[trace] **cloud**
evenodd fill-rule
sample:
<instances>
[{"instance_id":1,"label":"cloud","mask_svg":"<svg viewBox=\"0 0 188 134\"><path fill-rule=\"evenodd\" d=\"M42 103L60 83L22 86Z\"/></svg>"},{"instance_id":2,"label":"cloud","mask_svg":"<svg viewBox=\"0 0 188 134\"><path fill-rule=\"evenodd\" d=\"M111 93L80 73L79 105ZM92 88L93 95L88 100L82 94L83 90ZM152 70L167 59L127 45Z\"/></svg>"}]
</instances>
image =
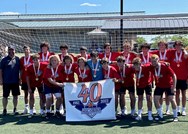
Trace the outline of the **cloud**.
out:
<instances>
[{"instance_id":1,"label":"cloud","mask_svg":"<svg viewBox=\"0 0 188 134\"><path fill-rule=\"evenodd\" d=\"M17 15L21 13L15 12L0 12L0 15Z\"/></svg>"},{"instance_id":2,"label":"cloud","mask_svg":"<svg viewBox=\"0 0 188 134\"><path fill-rule=\"evenodd\" d=\"M93 7L102 6L100 4L96 4L88 3L83 3L79 5L82 6L88 6Z\"/></svg>"}]
</instances>

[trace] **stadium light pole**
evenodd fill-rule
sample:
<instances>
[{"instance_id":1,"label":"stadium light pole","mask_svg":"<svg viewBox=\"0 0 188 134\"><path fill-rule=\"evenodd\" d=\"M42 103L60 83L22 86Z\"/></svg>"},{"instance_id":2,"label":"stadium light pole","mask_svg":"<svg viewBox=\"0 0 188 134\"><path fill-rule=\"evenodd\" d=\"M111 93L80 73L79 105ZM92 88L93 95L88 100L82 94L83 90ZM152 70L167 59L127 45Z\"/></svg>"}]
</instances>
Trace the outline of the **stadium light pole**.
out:
<instances>
[{"instance_id":1,"label":"stadium light pole","mask_svg":"<svg viewBox=\"0 0 188 134\"><path fill-rule=\"evenodd\" d=\"M120 47L122 51L123 48L123 19L120 19L120 44L121 46ZM123 15L123 0L120 0L120 15Z\"/></svg>"}]
</instances>

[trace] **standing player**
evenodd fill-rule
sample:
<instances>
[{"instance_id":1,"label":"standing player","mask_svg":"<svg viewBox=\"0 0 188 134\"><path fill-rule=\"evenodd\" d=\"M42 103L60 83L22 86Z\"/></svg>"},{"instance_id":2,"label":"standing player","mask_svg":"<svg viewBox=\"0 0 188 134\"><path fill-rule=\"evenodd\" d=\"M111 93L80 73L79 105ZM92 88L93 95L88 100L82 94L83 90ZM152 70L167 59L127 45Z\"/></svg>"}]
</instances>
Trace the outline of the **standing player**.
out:
<instances>
[{"instance_id":1,"label":"standing player","mask_svg":"<svg viewBox=\"0 0 188 134\"><path fill-rule=\"evenodd\" d=\"M149 53L150 47L151 46L147 43L145 43L141 45L141 51L142 51L139 55L140 59L141 57L142 64L146 64L150 63L150 60L151 54Z\"/></svg>"},{"instance_id":2,"label":"standing player","mask_svg":"<svg viewBox=\"0 0 188 134\"><path fill-rule=\"evenodd\" d=\"M69 54L68 51L69 48L67 44L66 43L62 43L64 44L60 45L60 47L59 47L61 51L61 54L59 54L59 57L62 63L64 64L63 59L64 61L64 57L67 55L70 55L72 59L72 63L74 63L74 56Z\"/></svg>"},{"instance_id":3,"label":"standing player","mask_svg":"<svg viewBox=\"0 0 188 134\"><path fill-rule=\"evenodd\" d=\"M23 112L23 114L25 114L29 113L29 109L28 98L28 88L26 80L26 74L28 67L32 62L32 60L30 54L30 47L28 46L24 46L23 48L25 56L21 57L20 62L20 68L21 72L20 70L21 78L21 88L24 92L24 96L25 108Z\"/></svg>"},{"instance_id":4,"label":"standing player","mask_svg":"<svg viewBox=\"0 0 188 134\"><path fill-rule=\"evenodd\" d=\"M78 82L88 82L92 81L92 77L91 72L88 66L87 67L87 62L85 58L83 57L79 57L77 63L78 61L78 66L75 70L76 75L77 73L78 78Z\"/></svg>"},{"instance_id":5,"label":"standing player","mask_svg":"<svg viewBox=\"0 0 188 134\"><path fill-rule=\"evenodd\" d=\"M154 93L154 100L155 106L157 110L158 116L159 117L155 119L158 120L163 118L162 108L161 110L160 103L160 99L162 96L164 92L166 92L168 97L168 99L171 103L173 111L173 115L174 117L173 121L178 121L177 115L176 104L174 96L174 93L176 89L176 76L174 72L167 63L161 62L159 62L159 58L158 56L154 54L151 58L151 62L153 67L153 71L152 69L153 74L155 74L155 78L156 86Z\"/></svg>"},{"instance_id":6,"label":"standing player","mask_svg":"<svg viewBox=\"0 0 188 134\"><path fill-rule=\"evenodd\" d=\"M39 53L40 57L40 61L43 62L47 62L48 64L49 57L52 55L54 55L54 53L49 52L50 44L47 42L42 42L40 46L41 52Z\"/></svg>"},{"instance_id":7,"label":"standing player","mask_svg":"<svg viewBox=\"0 0 188 134\"><path fill-rule=\"evenodd\" d=\"M159 50L156 50L149 53L154 54L155 54L159 56L159 60L162 61L170 63L171 61L171 56L172 58L171 54L172 56L172 51L175 51L171 49L168 49L168 44L166 42L162 41L161 40L158 44L158 46ZM166 114L169 115L170 113L170 105L169 105L170 103L167 96L166 92L165 93L166 110ZM163 97L161 97L160 104L161 104L161 108L164 108L162 107L163 101Z\"/></svg>"},{"instance_id":8,"label":"standing player","mask_svg":"<svg viewBox=\"0 0 188 134\"><path fill-rule=\"evenodd\" d=\"M120 96L120 104L122 111L122 113L125 113L126 115L127 111L126 107L125 96L126 90L130 91L129 92L130 102L131 112L131 116L134 117L135 113L135 105L136 101L135 94L135 89L134 72L135 72L131 64L125 64L125 60L123 56L118 56L117 61L118 68L117 71L120 75L121 77L121 87L119 92Z\"/></svg>"},{"instance_id":9,"label":"standing player","mask_svg":"<svg viewBox=\"0 0 188 134\"><path fill-rule=\"evenodd\" d=\"M88 60L87 63L92 73L92 80L94 81L103 80L104 76L103 78L102 67L100 60L98 56L98 52L93 51L92 53L91 51L90 57L91 55L91 59Z\"/></svg>"},{"instance_id":10,"label":"standing player","mask_svg":"<svg viewBox=\"0 0 188 134\"><path fill-rule=\"evenodd\" d=\"M86 60L86 61L90 59L90 55L86 52L88 51L86 47L85 46L81 46L80 49L80 53L76 58L74 61L77 61L80 57L84 57Z\"/></svg>"},{"instance_id":11,"label":"standing player","mask_svg":"<svg viewBox=\"0 0 188 134\"><path fill-rule=\"evenodd\" d=\"M61 118L60 110L61 102L62 102L61 95L61 91L63 86L62 81L62 69L60 65L60 60L58 56L56 55L51 55L49 59L49 65L46 69L44 73L44 78L43 76L44 84L44 91L46 98L46 119L49 119L51 115L50 110L50 109L52 102L52 96L54 95L56 98L56 113L55 113L57 118Z\"/></svg>"},{"instance_id":12,"label":"standing player","mask_svg":"<svg viewBox=\"0 0 188 134\"><path fill-rule=\"evenodd\" d=\"M119 82L120 78L120 76L117 72L117 70L113 67L109 65L109 63L108 58L103 58L101 61L102 66L103 70L104 79L113 79L114 82ZM115 109L117 114L118 100L118 93L120 88L120 84L119 83L115 83ZM123 111L122 115L125 115L124 110L125 112L125 107L121 107L121 111Z\"/></svg>"},{"instance_id":13,"label":"standing player","mask_svg":"<svg viewBox=\"0 0 188 134\"><path fill-rule=\"evenodd\" d=\"M174 45L176 52L175 50L173 54L172 55L172 59L170 64L172 69L173 69L177 77L176 93L176 97L177 109L178 115L182 114L184 117L186 114L186 110L185 112L186 106L186 95L187 83L186 83L188 76L188 58L185 58L185 53L182 49L183 45L182 42L176 41ZM182 111L180 111L180 92L182 96Z\"/></svg>"},{"instance_id":14,"label":"standing player","mask_svg":"<svg viewBox=\"0 0 188 134\"><path fill-rule=\"evenodd\" d=\"M27 69L27 76L26 78L28 87L29 95L29 99L30 115L29 114L28 118L32 118L35 111L34 107L35 101L34 93L36 88L38 89L38 91L40 99L40 113L42 117L45 113L45 96L43 90L43 75L45 68L46 70L47 64L46 62L40 62L40 56L37 54L35 54L31 56L32 62L33 62Z\"/></svg>"},{"instance_id":15,"label":"standing player","mask_svg":"<svg viewBox=\"0 0 188 134\"><path fill-rule=\"evenodd\" d=\"M131 51L132 49L132 45L130 43L126 42L124 42L123 46L124 50L121 54L121 56L124 56L125 60L125 64L129 64L133 62L132 61L136 56L137 58L137 54Z\"/></svg>"},{"instance_id":16,"label":"standing player","mask_svg":"<svg viewBox=\"0 0 188 134\"><path fill-rule=\"evenodd\" d=\"M116 63L116 58L121 54L114 52L112 52L112 48L110 43L105 43L104 46L104 53L99 54L99 58L101 59L104 58L108 58L110 64L112 64Z\"/></svg>"},{"instance_id":17,"label":"standing player","mask_svg":"<svg viewBox=\"0 0 188 134\"><path fill-rule=\"evenodd\" d=\"M13 46L9 46L8 49L8 56L4 57L1 61L0 66L0 85L4 86L3 87L3 97L2 101L3 105L3 115L7 115L7 111L8 97L10 93L10 91L12 91L13 99L13 108L14 106L13 113L14 115L18 114L17 109L18 99L18 95L20 95L19 83L19 79L20 63L19 59L16 55L15 57L15 47Z\"/></svg>"},{"instance_id":18,"label":"standing player","mask_svg":"<svg viewBox=\"0 0 188 134\"><path fill-rule=\"evenodd\" d=\"M138 116L134 119L139 120L143 119L142 118L143 99L143 97L144 91L145 91L147 103L148 113L148 120L153 120L152 113L152 96L151 79L150 64L144 64L143 66L141 59L138 57L133 59L133 66L136 72L136 83L138 99Z\"/></svg>"}]
</instances>

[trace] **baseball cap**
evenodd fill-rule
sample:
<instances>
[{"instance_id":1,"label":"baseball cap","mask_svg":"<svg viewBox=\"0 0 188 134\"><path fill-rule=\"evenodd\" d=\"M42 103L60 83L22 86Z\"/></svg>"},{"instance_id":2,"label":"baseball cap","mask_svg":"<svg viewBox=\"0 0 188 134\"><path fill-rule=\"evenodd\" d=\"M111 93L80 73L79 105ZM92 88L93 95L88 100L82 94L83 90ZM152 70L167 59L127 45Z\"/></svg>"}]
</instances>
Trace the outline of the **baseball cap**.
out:
<instances>
[{"instance_id":1,"label":"baseball cap","mask_svg":"<svg viewBox=\"0 0 188 134\"><path fill-rule=\"evenodd\" d=\"M15 50L15 47L12 45L11 44L8 48L8 49L12 49Z\"/></svg>"}]
</instances>

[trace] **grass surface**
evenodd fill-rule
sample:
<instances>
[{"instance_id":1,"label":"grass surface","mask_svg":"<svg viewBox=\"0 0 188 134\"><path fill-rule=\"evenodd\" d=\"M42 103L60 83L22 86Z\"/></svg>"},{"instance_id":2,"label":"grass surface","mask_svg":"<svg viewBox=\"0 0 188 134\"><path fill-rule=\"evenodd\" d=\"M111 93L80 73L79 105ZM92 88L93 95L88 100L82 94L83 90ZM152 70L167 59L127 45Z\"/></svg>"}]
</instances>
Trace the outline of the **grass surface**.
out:
<instances>
[{"instance_id":1,"label":"grass surface","mask_svg":"<svg viewBox=\"0 0 188 134\"><path fill-rule=\"evenodd\" d=\"M161 133L170 134L187 134L188 130L188 116L180 116L179 118L179 122L172 122L172 115L164 116L165 121L148 121L146 111L147 111L145 107L147 103L144 103L144 111L143 120L141 121L136 121L131 118L129 114L126 117L111 121L106 121L84 122L65 122L65 119L58 119L54 117L53 116L50 120L46 120L46 119L41 117L37 114L36 116L31 119L26 118L29 115L13 115L12 112L13 107L12 106L12 97L10 97L9 100L8 109L9 114L6 116L2 116L2 103L0 103L0 107L1 111L0 116L0 134L33 134L37 133L44 134L42 133L59 134L59 133L66 134L90 134L88 133L97 134L119 134L123 133L130 134L163 134ZM23 96L21 95L19 102L18 108L20 112L20 114L24 107ZM126 97L128 109L130 109L128 105L129 105L129 99ZM36 99L36 108L39 109L38 106L38 99ZM153 107L153 113L157 112L156 111ZM1 95L3 93L1 92L0 92ZM1 89L0 87L0 91L2 91ZM1 97L0 102L2 99Z\"/></svg>"}]
</instances>

